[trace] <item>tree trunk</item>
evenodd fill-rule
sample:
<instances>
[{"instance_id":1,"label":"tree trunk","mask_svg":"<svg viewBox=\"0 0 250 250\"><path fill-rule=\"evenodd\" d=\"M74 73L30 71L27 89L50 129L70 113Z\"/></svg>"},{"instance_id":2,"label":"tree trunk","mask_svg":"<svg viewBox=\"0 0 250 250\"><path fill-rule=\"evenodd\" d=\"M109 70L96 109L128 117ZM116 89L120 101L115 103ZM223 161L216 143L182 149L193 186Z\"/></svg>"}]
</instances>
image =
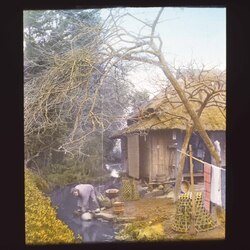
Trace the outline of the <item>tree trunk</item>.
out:
<instances>
[{"instance_id":1,"label":"tree trunk","mask_svg":"<svg viewBox=\"0 0 250 250\"><path fill-rule=\"evenodd\" d=\"M178 172L178 174L176 180L174 194L174 201L175 203L178 199L178 196L180 192L182 177L184 167L185 159L186 156L182 153L180 157ZM182 147L182 152L186 152L187 151L187 147L189 142L195 126L193 124L192 126L188 125L187 124L186 132ZM207 97L200 107L198 111L198 117L200 117L202 113L202 112L206 106L209 99L209 97Z\"/></svg>"},{"instance_id":2,"label":"tree trunk","mask_svg":"<svg viewBox=\"0 0 250 250\"><path fill-rule=\"evenodd\" d=\"M174 201L175 203L178 199L178 196L180 192L181 183L182 179L182 175L185 161L185 156L182 152L179 164L178 173L176 180L174 194ZM187 150L187 147L191 136L193 131L194 126L192 126L188 125L186 131L185 137L183 142L181 151L184 152L188 151Z\"/></svg>"},{"instance_id":3,"label":"tree trunk","mask_svg":"<svg viewBox=\"0 0 250 250\"><path fill-rule=\"evenodd\" d=\"M162 66L162 69L164 73L171 83L175 89L182 102L193 121L195 126L208 149L211 155L215 160L217 165L220 166L221 162L220 156L218 154L212 142L206 132L203 125L200 120L198 116L189 102L179 84L171 72L164 57L162 53L158 54L158 58Z\"/></svg>"}]
</instances>

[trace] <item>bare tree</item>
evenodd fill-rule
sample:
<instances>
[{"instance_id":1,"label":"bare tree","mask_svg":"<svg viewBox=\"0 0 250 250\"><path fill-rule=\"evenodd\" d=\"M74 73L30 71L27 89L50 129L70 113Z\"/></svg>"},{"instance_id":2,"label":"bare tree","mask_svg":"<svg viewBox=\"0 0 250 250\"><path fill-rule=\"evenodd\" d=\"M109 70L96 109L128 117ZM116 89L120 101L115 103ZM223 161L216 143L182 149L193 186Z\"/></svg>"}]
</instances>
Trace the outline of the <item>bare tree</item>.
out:
<instances>
[{"instance_id":1,"label":"bare tree","mask_svg":"<svg viewBox=\"0 0 250 250\"><path fill-rule=\"evenodd\" d=\"M100 76L100 68L98 56L98 49L100 45L100 26L92 16L95 12L87 11L83 12L75 11L31 11L25 13L24 18L25 29L24 30L25 40L24 63L24 122L25 144L25 157L26 163L43 158L43 162L39 165L48 165L49 156L55 152L67 154L73 157L78 151L79 155L83 150L84 144L83 138L92 132L99 121L93 114L94 107L97 107L96 97L99 93L103 80ZM83 112L87 112L84 122L82 116ZM88 127L87 132L83 133L83 126Z\"/></svg>"},{"instance_id":2,"label":"bare tree","mask_svg":"<svg viewBox=\"0 0 250 250\"><path fill-rule=\"evenodd\" d=\"M128 13L115 18L111 10L110 17L113 21L113 26L110 28L113 29L116 36L113 42L106 43L106 49L108 54L115 58L122 60L130 60L147 63L158 66L162 71L166 77L170 82L174 88L179 98L185 107L191 118L191 119L208 149L218 165L220 165L221 160L214 146L204 128L204 126L200 120L198 114L190 104L186 95L180 84L174 75L171 71L168 63L162 50L163 43L160 36L156 32L156 27L164 8L161 8L157 15L155 19L152 23L146 22ZM148 34L142 34L142 32L137 35L128 31L118 23L125 16L130 16L135 20L140 22L143 26L143 28L148 28Z\"/></svg>"},{"instance_id":3,"label":"bare tree","mask_svg":"<svg viewBox=\"0 0 250 250\"><path fill-rule=\"evenodd\" d=\"M112 9L110 13L110 18L113 22L112 28L115 35L116 33L115 42L110 42L106 44L106 53L117 59L149 64L155 67L159 67L171 84L172 88L172 94L169 101L175 105L184 105L190 117L186 124L186 134L182 147L182 151L186 152L187 148L192 132L196 129L199 133L210 153L215 160L218 166L220 166L221 160L200 119L199 118L206 107L213 106L217 107L219 112L225 115L225 108L226 101L225 88L225 72L217 72L213 70L205 70L204 66L198 70L198 66L195 71L192 67L184 71L173 70L170 66L162 50L163 42L160 35L156 34L156 27L164 8L161 8L158 13L155 19L152 23L146 22L137 18L129 13L117 16L113 15ZM142 24L142 28L138 34L131 33L120 25L120 20L127 16ZM175 200L177 200L180 188L185 157L182 153L177 176L175 188ZM170 119L176 118L176 114L167 113ZM169 96L170 91L166 89L167 97ZM164 117L159 123L164 123ZM194 107L193 103L198 103ZM147 30L146 34L142 31Z\"/></svg>"},{"instance_id":4,"label":"bare tree","mask_svg":"<svg viewBox=\"0 0 250 250\"><path fill-rule=\"evenodd\" d=\"M217 72L213 70L205 70L203 68L199 70L188 69L183 73L179 71L179 79L184 85L185 93L189 101L198 103L196 109L197 115L199 118L202 114L203 110L209 107L216 107L221 114L225 117L226 98L225 72ZM182 153L181 155L175 187L175 201L177 200L179 195L185 158L185 155ZM195 128L195 124L187 124L186 132L181 151L186 152L189 142L191 136Z\"/></svg>"},{"instance_id":5,"label":"bare tree","mask_svg":"<svg viewBox=\"0 0 250 250\"><path fill-rule=\"evenodd\" d=\"M215 86L211 86L211 80L205 79L206 72L204 68L193 77L200 78L196 87L190 87L193 80L192 75L179 72L179 78L177 79L178 70L174 71L169 65L162 50L163 43L160 36L155 33L163 8L161 9L152 23L146 22L128 13L121 14L111 10L109 15L102 23L93 26L79 22L77 30L67 43L68 49L58 53L46 52L44 47L35 46L39 54L46 54L46 64L41 65L34 61L30 62L25 66L25 83L24 87L25 95L24 105L25 117L25 136L26 162L36 158L43 154L49 154L53 151L62 152L73 157L78 156L89 157L88 146L90 136L96 135L118 126L120 121L126 118L123 112L129 98L125 98L121 90L128 88L125 81L120 77L125 71L119 71L123 66L126 70L131 64L134 68L137 64L146 63L155 67L159 67L172 87L172 96L179 105L184 105L191 118L187 121L187 127L191 127L190 131L197 129L214 159L219 166L220 159L199 118L204 108L208 105L215 105L223 110L225 99L218 98L220 94L215 91L218 83L213 79ZM131 33L122 26L123 17L129 17L142 24L142 30L137 34ZM79 46L81 40L91 33L91 37L83 46ZM108 88L118 92L117 98L109 94ZM37 68L36 74L29 71L30 65ZM193 107L189 102L196 100L197 106ZM188 143L189 138L187 134L184 145ZM111 107L117 105L117 112ZM176 114L168 114L172 117L176 117ZM108 83L114 83L112 88ZM200 95L203 98L201 102Z\"/></svg>"},{"instance_id":6,"label":"bare tree","mask_svg":"<svg viewBox=\"0 0 250 250\"><path fill-rule=\"evenodd\" d=\"M26 46L24 56L24 123L25 145L25 159L26 165L32 161L35 165L40 159L40 165L49 165L52 154L62 154L72 158L85 159L93 156L93 151L101 159L102 144L112 130L120 128L124 117L125 107L132 97L129 93L130 86L124 79L129 64L116 60L111 56L103 56L103 43L113 35L108 28L109 24L107 20L101 23L89 18L89 11L45 11L33 12L25 18L27 26L25 30ZM96 137L98 141L95 146L91 146ZM38 27L34 26L35 21L39 23Z\"/></svg>"}]
</instances>

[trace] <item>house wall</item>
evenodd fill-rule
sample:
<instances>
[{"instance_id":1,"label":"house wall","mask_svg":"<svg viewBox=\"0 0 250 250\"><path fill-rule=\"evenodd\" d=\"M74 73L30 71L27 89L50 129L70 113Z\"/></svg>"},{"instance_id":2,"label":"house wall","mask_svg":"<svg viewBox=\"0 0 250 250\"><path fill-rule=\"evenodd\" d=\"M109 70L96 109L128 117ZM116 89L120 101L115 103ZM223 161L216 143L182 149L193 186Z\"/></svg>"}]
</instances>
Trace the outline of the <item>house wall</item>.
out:
<instances>
[{"instance_id":1,"label":"house wall","mask_svg":"<svg viewBox=\"0 0 250 250\"><path fill-rule=\"evenodd\" d=\"M172 143L172 131L164 130L159 130L157 131L152 131L146 136L140 136L140 178L149 178L149 182L155 180L157 175L165 174L167 178L168 177L174 177L175 172L170 171L169 167L171 156L171 151L172 153L173 160L171 165L176 165L176 159L175 150L169 149L169 144Z\"/></svg>"},{"instance_id":2,"label":"house wall","mask_svg":"<svg viewBox=\"0 0 250 250\"><path fill-rule=\"evenodd\" d=\"M211 156L202 139L201 138L198 133L193 134L191 137L190 142L192 146L193 152L193 156L200 159L204 161L215 165L215 161ZM225 160L225 156L226 150L225 145L225 131L208 131L208 135L213 143L216 139L220 142L221 150L221 156L222 162L221 166L225 166L226 165ZM204 172L203 171L203 164L195 160L193 160L194 168L194 173ZM185 161L184 168L184 173L189 173L190 171L190 164L188 159L187 156ZM183 133L182 135L183 141L184 139L185 133Z\"/></svg>"},{"instance_id":3,"label":"house wall","mask_svg":"<svg viewBox=\"0 0 250 250\"><path fill-rule=\"evenodd\" d=\"M186 131L175 130L176 138L177 139L173 140L173 130L158 130L156 131L151 131L146 135L141 136L137 135L127 136L127 140L124 140L122 144L123 149L127 144L127 151L123 150L121 151L125 151L123 158L123 163L128 166L128 175L135 178L145 178L151 181L156 179L157 174L165 174L169 178L175 178L178 171L178 167L180 158L180 153L174 148L169 148L169 145L172 145L175 141L177 144L177 149L181 150ZM191 142L194 156L209 163L213 164L213 160L210 155L198 133L192 135L190 142ZM211 131L207 133L213 142L216 140L220 141L221 149L222 166L225 166L225 131ZM203 172L203 168L202 163L193 160L194 168L194 173ZM190 173L189 158L186 156L184 166L184 173Z\"/></svg>"},{"instance_id":4,"label":"house wall","mask_svg":"<svg viewBox=\"0 0 250 250\"><path fill-rule=\"evenodd\" d=\"M128 171L128 161L127 163L128 159L127 146L127 138L126 136L122 136L121 139L121 162L123 165L123 170Z\"/></svg>"},{"instance_id":5,"label":"house wall","mask_svg":"<svg viewBox=\"0 0 250 250\"><path fill-rule=\"evenodd\" d=\"M177 145L177 149L181 151L182 150L182 146L184 139L185 135L185 131L181 130L175 130L177 131L176 134L177 135L176 139ZM181 154L182 153L178 152L176 154L176 167L175 176L177 176L179 164ZM185 160L186 162L186 159Z\"/></svg>"},{"instance_id":6,"label":"house wall","mask_svg":"<svg viewBox=\"0 0 250 250\"><path fill-rule=\"evenodd\" d=\"M167 150L166 147L168 138L166 132L167 131L154 131L154 132L152 136L151 158L152 156L151 165L151 180L152 180L156 179L156 175L165 174L167 175L168 173L166 163L167 163L166 158L169 156L166 154Z\"/></svg>"},{"instance_id":7,"label":"house wall","mask_svg":"<svg viewBox=\"0 0 250 250\"><path fill-rule=\"evenodd\" d=\"M139 174L140 178L150 179L149 178L150 172L151 156L150 152L151 146L151 135L148 135L144 136L140 136L139 138L140 156L139 161L140 159L140 167Z\"/></svg>"},{"instance_id":8,"label":"house wall","mask_svg":"<svg viewBox=\"0 0 250 250\"><path fill-rule=\"evenodd\" d=\"M127 139L128 159L128 172L129 176L138 179L139 177L139 168L140 164L139 159L140 154L139 153L139 135L135 135L137 134L133 135L128 135Z\"/></svg>"},{"instance_id":9,"label":"house wall","mask_svg":"<svg viewBox=\"0 0 250 250\"><path fill-rule=\"evenodd\" d=\"M189 142L192 146L192 152L193 156L199 159L204 161L206 156L206 159L209 163L211 161L210 158L211 157L207 155L208 153L206 149L206 147L202 139L199 135L198 133L193 133L190 139L190 142ZM202 163L195 160L193 160L194 172L195 173L203 173L203 165ZM184 168L184 173L190 173L190 162L188 157L186 157ZM183 139L184 141L184 138Z\"/></svg>"}]
</instances>

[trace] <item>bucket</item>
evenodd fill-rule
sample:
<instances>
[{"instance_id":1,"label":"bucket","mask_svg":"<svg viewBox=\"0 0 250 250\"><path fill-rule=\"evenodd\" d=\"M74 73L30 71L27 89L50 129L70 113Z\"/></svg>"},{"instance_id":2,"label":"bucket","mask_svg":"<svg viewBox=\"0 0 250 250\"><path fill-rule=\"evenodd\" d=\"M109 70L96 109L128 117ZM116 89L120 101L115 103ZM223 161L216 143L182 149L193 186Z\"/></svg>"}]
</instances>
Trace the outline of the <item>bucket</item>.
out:
<instances>
[{"instance_id":1,"label":"bucket","mask_svg":"<svg viewBox=\"0 0 250 250\"><path fill-rule=\"evenodd\" d=\"M187 181L182 181L181 186L181 190L183 193L187 193L189 191L190 187L190 183Z\"/></svg>"},{"instance_id":2,"label":"bucket","mask_svg":"<svg viewBox=\"0 0 250 250\"><path fill-rule=\"evenodd\" d=\"M123 214L125 209L124 208L124 202L114 202L113 205L113 210L114 214L118 215L122 215Z\"/></svg>"},{"instance_id":3,"label":"bucket","mask_svg":"<svg viewBox=\"0 0 250 250\"><path fill-rule=\"evenodd\" d=\"M107 189L105 192L107 197L110 199L116 198L119 194L119 190L117 189Z\"/></svg>"}]
</instances>

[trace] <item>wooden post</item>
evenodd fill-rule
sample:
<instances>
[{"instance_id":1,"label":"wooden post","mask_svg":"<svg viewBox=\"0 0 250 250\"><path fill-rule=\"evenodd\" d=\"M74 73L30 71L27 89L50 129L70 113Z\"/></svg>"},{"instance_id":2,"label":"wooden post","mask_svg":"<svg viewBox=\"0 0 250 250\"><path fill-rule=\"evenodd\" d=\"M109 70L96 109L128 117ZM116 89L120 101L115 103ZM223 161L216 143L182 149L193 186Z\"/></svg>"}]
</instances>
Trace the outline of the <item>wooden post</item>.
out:
<instances>
[{"instance_id":1,"label":"wooden post","mask_svg":"<svg viewBox=\"0 0 250 250\"><path fill-rule=\"evenodd\" d=\"M195 198L194 181L193 167L192 154L192 146L190 143L189 147L190 155L190 170L191 184L192 200L192 207L191 222L190 229L189 233L193 235L194 234L196 233L195 224Z\"/></svg>"},{"instance_id":2,"label":"wooden post","mask_svg":"<svg viewBox=\"0 0 250 250\"><path fill-rule=\"evenodd\" d=\"M175 203L178 199L181 188L181 184L183 175L183 172L185 160L185 155L182 153L180 157L178 172L175 185L174 194L174 201ZM187 125L185 137L183 142L181 151L186 152L187 148L188 148L188 144L191 137L193 131L193 127L192 127L189 125Z\"/></svg>"}]
</instances>

